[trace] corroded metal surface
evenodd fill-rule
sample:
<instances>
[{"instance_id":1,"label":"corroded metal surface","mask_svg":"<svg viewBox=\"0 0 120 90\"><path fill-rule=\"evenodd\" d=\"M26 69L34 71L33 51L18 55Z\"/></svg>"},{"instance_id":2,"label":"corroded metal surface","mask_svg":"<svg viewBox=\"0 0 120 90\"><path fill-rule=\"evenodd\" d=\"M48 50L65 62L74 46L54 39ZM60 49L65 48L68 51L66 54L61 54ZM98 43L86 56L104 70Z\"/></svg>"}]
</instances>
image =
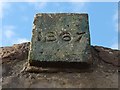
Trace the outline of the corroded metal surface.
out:
<instances>
[{"instance_id":1,"label":"corroded metal surface","mask_svg":"<svg viewBox=\"0 0 120 90\"><path fill-rule=\"evenodd\" d=\"M89 62L91 61L90 38L89 27L88 18L88 14L82 14L66 13L48 14L43 13L41 14L36 14L35 18L34 19L33 33L32 38L29 55L29 62L31 63L35 61L39 61L43 62L44 61L51 62L55 61L53 62Z\"/></svg>"}]
</instances>

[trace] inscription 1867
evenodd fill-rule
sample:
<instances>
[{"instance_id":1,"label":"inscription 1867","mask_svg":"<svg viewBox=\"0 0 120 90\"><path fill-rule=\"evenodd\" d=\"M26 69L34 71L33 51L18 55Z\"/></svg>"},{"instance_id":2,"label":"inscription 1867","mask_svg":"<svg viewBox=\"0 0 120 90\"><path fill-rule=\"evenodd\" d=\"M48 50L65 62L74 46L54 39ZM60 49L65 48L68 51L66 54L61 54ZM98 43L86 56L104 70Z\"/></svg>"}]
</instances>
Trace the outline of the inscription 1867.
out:
<instances>
[{"instance_id":1,"label":"inscription 1867","mask_svg":"<svg viewBox=\"0 0 120 90\"><path fill-rule=\"evenodd\" d=\"M63 41L70 41L72 37L74 40L75 38L75 41L80 41L82 37L85 33L86 32L79 32L81 33L77 32L76 34L76 38L75 36L74 39L69 32L63 32L59 35L57 37L56 32L47 32L45 35L45 36L38 35L38 39L37 37L38 41L45 40L47 42L49 42L56 41L59 36ZM42 38L44 39L39 39Z\"/></svg>"},{"instance_id":2,"label":"inscription 1867","mask_svg":"<svg viewBox=\"0 0 120 90\"><path fill-rule=\"evenodd\" d=\"M66 13L48 14L43 13L41 14L36 14L34 21L33 32L31 44L29 55L29 60L30 64L33 62L37 61L42 62L46 61L49 62L70 62L89 62L91 58L90 45L90 37L88 21L88 15L86 14L82 14Z\"/></svg>"}]
</instances>

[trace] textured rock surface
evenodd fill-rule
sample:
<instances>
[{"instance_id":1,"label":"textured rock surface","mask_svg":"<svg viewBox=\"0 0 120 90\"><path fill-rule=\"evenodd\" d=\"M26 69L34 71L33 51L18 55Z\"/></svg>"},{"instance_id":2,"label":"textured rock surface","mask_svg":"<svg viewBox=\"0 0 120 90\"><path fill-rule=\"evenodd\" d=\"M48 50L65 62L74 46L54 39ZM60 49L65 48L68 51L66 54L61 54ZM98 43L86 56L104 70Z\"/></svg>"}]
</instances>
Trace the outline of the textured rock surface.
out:
<instances>
[{"instance_id":1,"label":"textured rock surface","mask_svg":"<svg viewBox=\"0 0 120 90\"><path fill-rule=\"evenodd\" d=\"M38 61L44 62L42 61L51 62L55 61L58 62L87 62L91 63L92 58L90 50L90 38L89 27L88 18L88 14L79 14L69 13L65 13L47 14L44 13L40 14L36 14L34 21L33 29L32 40L30 51L29 60L31 65L33 65L33 61L35 64L35 62L39 63Z\"/></svg>"},{"instance_id":2,"label":"textured rock surface","mask_svg":"<svg viewBox=\"0 0 120 90\"><path fill-rule=\"evenodd\" d=\"M17 59L21 60L27 58L28 56L29 44L31 43L27 42L29 43L19 44L15 44L11 47L4 47L6 48L2 47L0 49L0 55L2 58L2 63L12 60L17 60Z\"/></svg>"},{"instance_id":3,"label":"textured rock surface","mask_svg":"<svg viewBox=\"0 0 120 90\"><path fill-rule=\"evenodd\" d=\"M93 65L87 70L81 70L81 72L77 72L77 71L70 72L70 70L64 72L48 73L37 73L21 72L25 67L26 66L27 58L29 47L29 43L24 43L22 44L13 45L12 47L6 47L0 48L0 56L2 56L2 62L0 65L2 65L2 71L0 71L1 74L2 72L2 87L5 88L42 88L40 87L47 88L55 87L59 88L63 87L64 88L68 88L72 87L77 88L117 88L118 86L118 68L120 65L120 64L116 62L120 61L120 58L118 59L120 51L118 50L113 50L109 48L106 48L98 46L91 46L94 60L93 61Z\"/></svg>"}]
</instances>

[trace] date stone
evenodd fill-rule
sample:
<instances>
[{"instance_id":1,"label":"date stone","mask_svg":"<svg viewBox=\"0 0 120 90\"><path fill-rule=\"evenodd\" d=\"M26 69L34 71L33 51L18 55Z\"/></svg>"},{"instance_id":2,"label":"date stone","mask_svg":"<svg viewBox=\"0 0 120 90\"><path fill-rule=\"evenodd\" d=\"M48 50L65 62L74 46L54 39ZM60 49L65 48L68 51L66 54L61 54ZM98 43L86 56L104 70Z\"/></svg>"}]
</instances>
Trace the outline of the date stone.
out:
<instances>
[{"instance_id":1,"label":"date stone","mask_svg":"<svg viewBox=\"0 0 120 90\"><path fill-rule=\"evenodd\" d=\"M92 58L91 54L90 45L90 34L89 29L88 14L70 13L53 13L55 14L49 13L40 13L36 14L34 19L33 26L32 38L30 48L28 60L29 59L30 66L32 63L37 62L38 65L41 62L73 62L71 63L78 62L76 63L81 62L91 63L91 58Z\"/></svg>"}]
</instances>

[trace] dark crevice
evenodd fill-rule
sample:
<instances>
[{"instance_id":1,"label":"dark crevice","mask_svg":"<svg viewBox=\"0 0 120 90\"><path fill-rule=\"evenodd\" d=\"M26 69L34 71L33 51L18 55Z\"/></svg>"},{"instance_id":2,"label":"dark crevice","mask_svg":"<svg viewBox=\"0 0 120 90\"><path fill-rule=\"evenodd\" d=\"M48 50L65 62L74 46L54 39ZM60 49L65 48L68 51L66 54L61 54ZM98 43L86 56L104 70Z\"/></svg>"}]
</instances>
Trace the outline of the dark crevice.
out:
<instances>
[{"instance_id":1,"label":"dark crevice","mask_svg":"<svg viewBox=\"0 0 120 90\"><path fill-rule=\"evenodd\" d=\"M34 66L46 68L50 67L51 68L61 68L74 69L72 68L77 69L86 69L90 68L90 64L89 64L85 62L66 62L62 61L64 62L58 61L53 62L55 61L47 61L49 62L45 61L37 61L33 60L30 64L32 66Z\"/></svg>"}]
</instances>

